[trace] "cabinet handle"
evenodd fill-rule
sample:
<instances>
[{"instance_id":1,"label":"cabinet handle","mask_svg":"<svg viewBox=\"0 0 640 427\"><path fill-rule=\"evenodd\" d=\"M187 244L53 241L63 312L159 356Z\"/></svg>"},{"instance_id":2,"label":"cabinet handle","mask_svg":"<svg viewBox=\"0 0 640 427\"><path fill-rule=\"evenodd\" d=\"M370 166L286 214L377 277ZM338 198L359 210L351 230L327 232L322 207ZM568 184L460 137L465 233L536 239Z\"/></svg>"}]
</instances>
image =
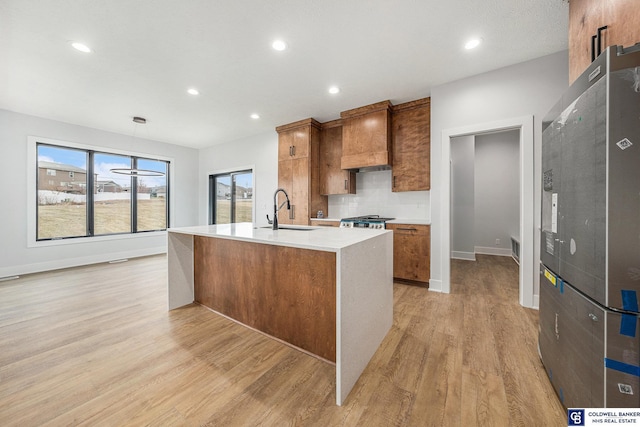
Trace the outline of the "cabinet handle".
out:
<instances>
[{"instance_id":1,"label":"cabinet handle","mask_svg":"<svg viewBox=\"0 0 640 427\"><path fill-rule=\"evenodd\" d=\"M296 146L292 146L292 156L295 156L296 154Z\"/></svg>"},{"instance_id":2,"label":"cabinet handle","mask_svg":"<svg viewBox=\"0 0 640 427\"><path fill-rule=\"evenodd\" d=\"M289 155L292 156L293 156L293 146L290 146L289 149Z\"/></svg>"},{"instance_id":3,"label":"cabinet handle","mask_svg":"<svg viewBox=\"0 0 640 427\"><path fill-rule=\"evenodd\" d=\"M415 228L409 228L400 227L396 228L397 230L406 231L417 231L417 229Z\"/></svg>"},{"instance_id":4,"label":"cabinet handle","mask_svg":"<svg viewBox=\"0 0 640 427\"><path fill-rule=\"evenodd\" d=\"M597 29L597 33L591 37L591 62L595 61L595 60L602 52L602 32L609 27L605 25Z\"/></svg>"},{"instance_id":5,"label":"cabinet handle","mask_svg":"<svg viewBox=\"0 0 640 427\"><path fill-rule=\"evenodd\" d=\"M345 179L344 182L344 189L347 190L348 188L348 180Z\"/></svg>"},{"instance_id":6,"label":"cabinet handle","mask_svg":"<svg viewBox=\"0 0 640 427\"><path fill-rule=\"evenodd\" d=\"M396 185L396 177L394 174L393 179L393 186L395 189Z\"/></svg>"}]
</instances>

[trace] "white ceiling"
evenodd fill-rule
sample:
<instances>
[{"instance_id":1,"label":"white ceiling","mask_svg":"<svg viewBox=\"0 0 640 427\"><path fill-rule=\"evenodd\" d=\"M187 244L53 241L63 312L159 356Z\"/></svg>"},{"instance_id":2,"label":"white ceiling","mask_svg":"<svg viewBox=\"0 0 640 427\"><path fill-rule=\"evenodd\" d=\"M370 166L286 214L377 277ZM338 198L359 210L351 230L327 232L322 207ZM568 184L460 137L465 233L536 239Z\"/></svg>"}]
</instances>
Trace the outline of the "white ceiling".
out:
<instances>
[{"instance_id":1,"label":"white ceiling","mask_svg":"<svg viewBox=\"0 0 640 427\"><path fill-rule=\"evenodd\" d=\"M567 49L568 7L566 0L230 0L0 0L0 108L129 135L133 132L132 116L144 116L148 121L143 137L196 148L214 145L273 130L276 126L311 117L323 122L340 117L338 112L390 98L393 104L429 96L433 86ZM82 41L95 51L89 55L72 49L69 41ZM462 47L470 37L483 37L482 45L471 52ZM269 47L275 38L284 38L290 48L281 53ZM328 86L337 85L343 90L337 95L328 94ZM196 87L201 93L196 97L186 94L188 87ZM258 121L248 118L254 111L262 116Z\"/></svg>"}]
</instances>

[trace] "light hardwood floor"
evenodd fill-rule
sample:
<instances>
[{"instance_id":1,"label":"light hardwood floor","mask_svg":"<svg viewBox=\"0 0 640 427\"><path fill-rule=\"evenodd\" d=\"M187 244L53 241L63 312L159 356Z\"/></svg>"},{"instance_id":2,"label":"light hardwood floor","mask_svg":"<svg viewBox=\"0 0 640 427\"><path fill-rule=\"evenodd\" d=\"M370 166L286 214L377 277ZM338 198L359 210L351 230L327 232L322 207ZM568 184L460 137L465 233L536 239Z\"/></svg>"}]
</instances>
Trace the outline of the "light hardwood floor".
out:
<instances>
[{"instance_id":1,"label":"light hardwood floor","mask_svg":"<svg viewBox=\"0 0 640 427\"><path fill-rule=\"evenodd\" d=\"M510 258L479 256L477 262L452 261L452 295L437 294L422 288L395 284L394 325L342 407L334 405L334 367L229 321L196 304L166 312L166 257L154 256L117 264L105 264L32 275L0 284L0 426L134 425L185 426L276 426L289 425L312 426L566 426L566 415L551 387L537 355L537 311L521 308L517 302L517 268Z\"/></svg>"}]
</instances>

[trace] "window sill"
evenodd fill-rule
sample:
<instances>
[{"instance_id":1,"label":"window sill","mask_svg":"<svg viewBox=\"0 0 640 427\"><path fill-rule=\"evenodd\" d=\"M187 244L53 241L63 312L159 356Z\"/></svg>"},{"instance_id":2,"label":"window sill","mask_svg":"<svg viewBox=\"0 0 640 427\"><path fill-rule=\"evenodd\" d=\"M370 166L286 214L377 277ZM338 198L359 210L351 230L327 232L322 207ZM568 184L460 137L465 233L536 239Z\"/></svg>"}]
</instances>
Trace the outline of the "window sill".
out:
<instances>
[{"instance_id":1,"label":"window sill","mask_svg":"<svg viewBox=\"0 0 640 427\"><path fill-rule=\"evenodd\" d=\"M27 247L31 248L40 247L46 247L66 245L70 245L101 242L119 240L124 240L144 238L164 236L166 237L166 230L161 231L153 231L129 234L122 234L98 236L70 238L50 240L35 241L29 240Z\"/></svg>"}]
</instances>

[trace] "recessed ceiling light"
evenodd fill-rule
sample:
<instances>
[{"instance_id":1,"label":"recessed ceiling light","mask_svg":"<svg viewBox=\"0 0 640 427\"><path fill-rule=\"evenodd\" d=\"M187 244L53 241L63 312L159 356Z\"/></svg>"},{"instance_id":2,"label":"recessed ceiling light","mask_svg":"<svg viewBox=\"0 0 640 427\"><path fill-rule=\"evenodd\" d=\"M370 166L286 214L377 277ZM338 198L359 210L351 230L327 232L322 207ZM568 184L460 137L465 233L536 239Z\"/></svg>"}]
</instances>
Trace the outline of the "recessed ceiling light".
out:
<instances>
[{"instance_id":1,"label":"recessed ceiling light","mask_svg":"<svg viewBox=\"0 0 640 427\"><path fill-rule=\"evenodd\" d=\"M253 119L258 119L260 118L259 114L255 113L254 113L249 116Z\"/></svg>"},{"instance_id":2,"label":"recessed ceiling light","mask_svg":"<svg viewBox=\"0 0 640 427\"><path fill-rule=\"evenodd\" d=\"M191 95L199 95L199 91L196 89L194 88L190 88L186 91Z\"/></svg>"},{"instance_id":3,"label":"recessed ceiling light","mask_svg":"<svg viewBox=\"0 0 640 427\"><path fill-rule=\"evenodd\" d=\"M72 42L71 44L73 48L74 48L79 51L86 53L90 53L91 51L91 49L89 47L82 43L78 42Z\"/></svg>"},{"instance_id":4,"label":"recessed ceiling light","mask_svg":"<svg viewBox=\"0 0 640 427\"><path fill-rule=\"evenodd\" d=\"M465 45L465 49L470 50L475 48L479 46L481 42L481 39L475 38L477 39L472 39L468 41Z\"/></svg>"},{"instance_id":5,"label":"recessed ceiling light","mask_svg":"<svg viewBox=\"0 0 640 427\"><path fill-rule=\"evenodd\" d=\"M330 94L336 94L340 92L340 88L336 86L333 86L329 88L328 91Z\"/></svg>"},{"instance_id":6,"label":"recessed ceiling light","mask_svg":"<svg viewBox=\"0 0 640 427\"><path fill-rule=\"evenodd\" d=\"M282 51L286 49L287 48L287 44L284 41L280 40L275 40L272 44L272 48L278 51Z\"/></svg>"}]
</instances>

